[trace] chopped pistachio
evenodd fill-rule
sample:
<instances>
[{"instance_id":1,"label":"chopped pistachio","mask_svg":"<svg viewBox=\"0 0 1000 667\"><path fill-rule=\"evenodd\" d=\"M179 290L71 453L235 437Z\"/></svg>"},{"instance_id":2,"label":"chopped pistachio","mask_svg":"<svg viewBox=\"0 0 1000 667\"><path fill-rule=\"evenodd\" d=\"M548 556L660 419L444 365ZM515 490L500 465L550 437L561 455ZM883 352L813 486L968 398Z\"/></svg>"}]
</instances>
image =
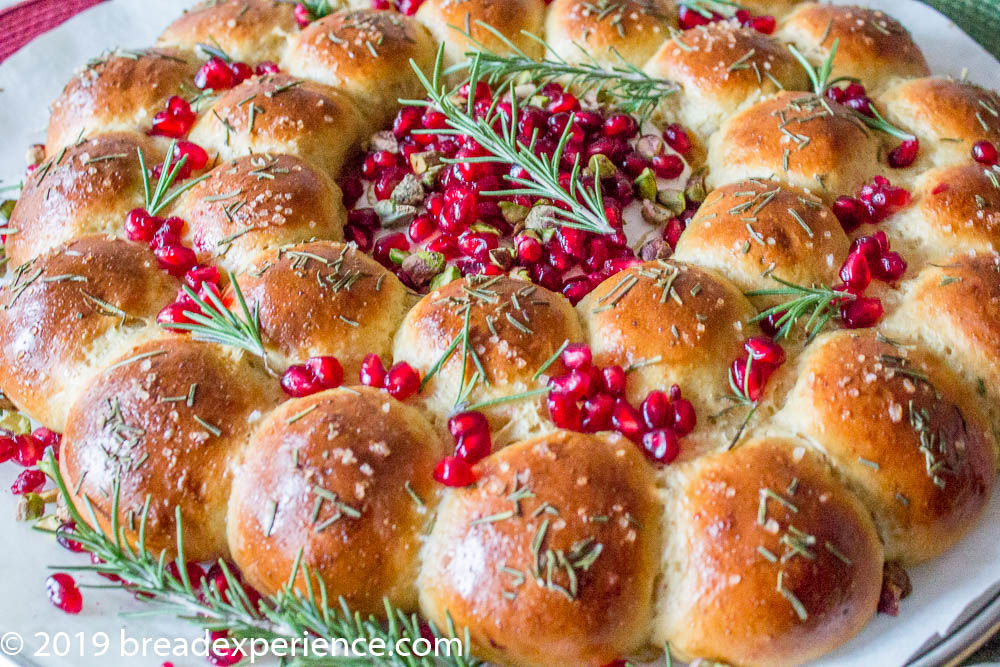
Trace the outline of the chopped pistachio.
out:
<instances>
[{"instance_id":1,"label":"chopped pistachio","mask_svg":"<svg viewBox=\"0 0 1000 667\"><path fill-rule=\"evenodd\" d=\"M416 207L397 203L391 199L378 201L373 207L381 222L382 228L394 228L407 225L416 217L417 213Z\"/></svg>"}]
</instances>

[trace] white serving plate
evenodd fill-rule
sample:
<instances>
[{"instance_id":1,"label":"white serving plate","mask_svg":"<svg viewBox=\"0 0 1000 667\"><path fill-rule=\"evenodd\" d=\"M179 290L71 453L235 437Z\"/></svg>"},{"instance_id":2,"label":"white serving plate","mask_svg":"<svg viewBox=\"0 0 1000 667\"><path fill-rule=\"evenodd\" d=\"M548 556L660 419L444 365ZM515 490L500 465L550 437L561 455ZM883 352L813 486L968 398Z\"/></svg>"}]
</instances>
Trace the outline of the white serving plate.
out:
<instances>
[{"instance_id":1,"label":"white serving plate","mask_svg":"<svg viewBox=\"0 0 1000 667\"><path fill-rule=\"evenodd\" d=\"M121 614L149 609L121 590L84 590L84 610L78 616L69 616L54 608L45 597L44 584L50 565L82 564L86 556L70 554L45 536L14 520L15 498L6 490L20 469L10 463L0 470L0 664L30 667L159 667L168 660L176 667L203 667L207 664L202 657L122 656L121 637L137 640L162 638L194 640L200 633L195 627L168 617L123 618ZM996 493L980 525L960 544L945 556L909 571L915 589L898 618L876 617L858 637L816 664L833 667L915 665L927 666L948 663L965 654L1000 623L1000 496ZM49 105L76 68L104 49L117 46L136 47L152 44L160 31L192 0L113 0L91 9L33 42L0 66L0 122L5 138L0 156L0 187L18 180L24 168L23 153L28 144L43 140ZM857 0L894 15L910 29L935 73L959 75L967 68L970 80L995 88L1000 86L1000 63L941 14L914 0ZM70 651L64 656L55 655L49 642L49 656L36 655L45 640L35 633L66 633ZM105 655L97 656L94 635L107 632L109 648ZM15 657L2 654L18 641L12 633L23 639L23 647ZM78 576L79 583L101 583L97 577Z\"/></svg>"}]
</instances>

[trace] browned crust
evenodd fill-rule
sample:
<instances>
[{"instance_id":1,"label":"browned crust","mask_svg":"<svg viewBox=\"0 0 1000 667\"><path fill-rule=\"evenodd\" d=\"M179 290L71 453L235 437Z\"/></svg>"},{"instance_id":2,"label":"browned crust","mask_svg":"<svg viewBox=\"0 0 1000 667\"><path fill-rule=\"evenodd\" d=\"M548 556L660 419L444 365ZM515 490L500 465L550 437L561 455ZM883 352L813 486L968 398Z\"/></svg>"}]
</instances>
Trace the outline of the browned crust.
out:
<instances>
[{"instance_id":1,"label":"browned crust","mask_svg":"<svg viewBox=\"0 0 1000 667\"><path fill-rule=\"evenodd\" d=\"M681 559L671 565L672 574L665 585L678 584L677 598L668 596L666 603L680 605L665 612L677 619L668 635L671 646L683 654L743 665L793 665L807 662L839 646L856 634L874 615L881 588L883 553L875 528L861 502L842 488L818 455L806 452L806 447L794 440L762 439L698 462L684 488L676 522ZM802 606L798 612L788 594ZM762 493L775 493L762 501ZM805 551L794 551L797 543Z\"/></svg>"},{"instance_id":2,"label":"browned crust","mask_svg":"<svg viewBox=\"0 0 1000 667\"><path fill-rule=\"evenodd\" d=\"M495 29L522 51L532 57L539 58L544 55L544 48L538 41L526 36L524 32L540 37L543 33L546 5L543 0L471 0L464 2L455 2L451 0L428 0L421 5L415 17L424 24L438 41L445 44L445 48L452 61L463 61L465 53L483 46L495 53L505 54L510 52L509 46L480 24L485 24ZM465 34L471 35L471 41Z\"/></svg>"},{"instance_id":3,"label":"browned crust","mask_svg":"<svg viewBox=\"0 0 1000 667\"><path fill-rule=\"evenodd\" d=\"M294 3L277 0L209 0L200 3L174 21L159 37L158 45L172 45L189 50L194 50L198 44L217 44L232 58L254 64L264 60L277 61L282 53L289 35L294 34L298 29L294 14Z\"/></svg>"},{"instance_id":4,"label":"browned crust","mask_svg":"<svg viewBox=\"0 0 1000 667\"><path fill-rule=\"evenodd\" d=\"M660 540L658 525L660 509L654 498L651 470L634 446L621 438L610 441L582 434L560 432L509 447L482 463L480 481L471 488L451 490L441 505L418 582L423 612L440 625L448 612L458 627L468 627L479 655L502 664L537 665L602 665L637 648L647 633ZM532 576L532 559L560 551L589 553L599 543L602 550L587 570L573 567L577 580L574 587L565 568L555 567L550 579L545 564L540 569L541 584ZM518 488L524 498L515 504L509 497ZM496 519L513 508L521 510L507 519Z\"/></svg>"},{"instance_id":5,"label":"browned crust","mask_svg":"<svg viewBox=\"0 0 1000 667\"><path fill-rule=\"evenodd\" d=\"M316 242L287 247L262 256L256 268L238 278L238 284L249 303L258 305L263 339L291 362L301 362L311 356L331 355L337 357L344 369L348 382L357 382L361 362L367 353L378 353L387 363L391 357L392 338L410 303L407 290L398 279L369 256L341 243Z\"/></svg>"},{"instance_id":6,"label":"browned crust","mask_svg":"<svg viewBox=\"0 0 1000 667\"><path fill-rule=\"evenodd\" d=\"M926 560L948 549L976 523L990 497L995 479L995 453L976 407L965 401L959 381L920 348L908 349L877 340L871 332L855 333L845 331L829 334L809 348L801 363L799 379L786 406L789 421L823 450L873 514L885 544L887 559L911 563Z\"/></svg>"},{"instance_id":7,"label":"browned crust","mask_svg":"<svg viewBox=\"0 0 1000 667\"><path fill-rule=\"evenodd\" d=\"M279 402L279 384L244 358L237 360L222 348L180 337L150 342L132 350L118 365L112 365L94 380L70 410L61 450L60 467L78 507L83 507L83 497L89 498L105 530L111 519L114 478L120 481L118 518L132 544L137 539L138 521L147 498L150 502L145 531L147 548L155 555L164 550L171 554L176 550L176 510L179 506L184 528L185 554L189 560L204 561L229 556L224 521L232 471L261 415ZM194 398L189 408L186 398L195 383ZM153 355L125 363L147 353Z\"/></svg>"},{"instance_id":8,"label":"browned crust","mask_svg":"<svg viewBox=\"0 0 1000 667\"><path fill-rule=\"evenodd\" d=\"M582 62L592 57L608 65L621 65L620 55L627 63L640 67L650 58L669 35L669 27L676 25L676 11L673 3L665 0L622 0L605 9L587 0L556 0L549 6L545 27L547 42L558 54L572 62Z\"/></svg>"},{"instance_id":9,"label":"browned crust","mask_svg":"<svg viewBox=\"0 0 1000 667\"><path fill-rule=\"evenodd\" d=\"M714 269L725 275L744 292L780 287L771 276L798 284L832 284L836 279L839 262L848 254L848 240L834 214L816 197L800 189L760 180L748 180L718 188L710 193L680 238L674 255L675 259ZM774 298L754 297L753 301L764 308L775 304Z\"/></svg>"},{"instance_id":10,"label":"browned crust","mask_svg":"<svg viewBox=\"0 0 1000 667\"><path fill-rule=\"evenodd\" d=\"M61 432L66 413L75 396L63 394L78 376L93 373L127 350L130 342L148 333L159 310L173 299L180 283L159 268L154 255L144 247L124 241L92 236L82 238L40 257L15 276L14 282L0 289L0 383L4 394L28 414Z\"/></svg>"},{"instance_id":11,"label":"browned crust","mask_svg":"<svg viewBox=\"0 0 1000 667\"><path fill-rule=\"evenodd\" d=\"M247 268L256 255L273 248L314 239L341 240L346 216L341 200L341 192L328 175L300 159L289 155L253 155L223 163L210 172L209 177L187 192L174 212L186 221L184 243L194 249L202 263L216 261L224 267L239 270Z\"/></svg>"},{"instance_id":12,"label":"browned crust","mask_svg":"<svg viewBox=\"0 0 1000 667\"><path fill-rule=\"evenodd\" d=\"M183 89L191 87L198 65L189 57L173 48L138 51L115 51L90 62L67 84L52 106L46 143L47 153L52 156L62 147L99 132L138 130L150 127L155 114L166 107L167 100L173 95L183 95Z\"/></svg>"},{"instance_id":13,"label":"browned crust","mask_svg":"<svg viewBox=\"0 0 1000 667\"><path fill-rule=\"evenodd\" d=\"M406 612L415 609L418 556L424 530L428 528L441 487L432 478L433 467L445 452L445 444L418 410L396 401L380 390L363 388L335 390L288 402L272 413L252 440L246 462L235 476L230 504L228 529L234 560L252 585L264 593L275 593L286 584L301 548L303 565L324 581L330 600L343 596L353 611L366 615L383 613L383 597ZM305 578L300 569L297 586L305 593Z\"/></svg>"},{"instance_id":14,"label":"browned crust","mask_svg":"<svg viewBox=\"0 0 1000 667\"><path fill-rule=\"evenodd\" d=\"M121 233L126 215L131 209L144 204L141 170L137 149L141 149L148 166L162 160L162 153L149 138L139 134L113 133L94 137L55 152L29 176L11 217L10 227L18 231L9 237L5 251L12 265L19 265L71 239L88 234L117 235Z\"/></svg>"}]
</instances>

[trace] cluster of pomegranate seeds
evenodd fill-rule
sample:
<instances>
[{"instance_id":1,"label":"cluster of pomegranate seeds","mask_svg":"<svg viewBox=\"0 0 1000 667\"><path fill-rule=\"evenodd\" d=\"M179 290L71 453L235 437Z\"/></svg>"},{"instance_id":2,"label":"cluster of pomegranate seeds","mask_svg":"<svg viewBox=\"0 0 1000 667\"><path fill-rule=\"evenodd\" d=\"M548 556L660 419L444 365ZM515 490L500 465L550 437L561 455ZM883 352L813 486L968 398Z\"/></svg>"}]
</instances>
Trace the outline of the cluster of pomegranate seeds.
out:
<instances>
[{"instance_id":1,"label":"cluster of pomegranate seeds","mask_svg":"<svg viewBox=\"0 0 1000 667\"><path fill-rule=\"evenodd\" d=\"M343 381L343 368L337 359L332 356L319 356L308 359L305 364L295 365L290 366L281 377L280 383L284 392L291 397L302 397L311 395L322 391L339 387Z\"/></svg>"},{"instance_id":2,"label":"cluster of pomegranate seeds","mask_svg":"<svg viewBox=\"0 0 1000 667\"><path fill-rule=\"evenodd\" d=\"M776 27L776 20L774 16L768 15L755 16L745 9L738 9L732 17L728 17L714 11L710 12L711 16L706 16L699 10L683 4L678 9L679 26L682 30L686 30L716 22L733 18L737 20L741 26L752 28L764 34L772 34Z\"/></svg>"},{"instance_id":3,"label":"cluster of pomegranate seeds","mask_svg":"<svg viewBox=\"0 0 1000 667\"><path fill-rule=\"evenodd\" d=\"M299 2L294 8L294 15L299 26L306 27L312 22L328 14L330 10L328 3L324 2ZM371 0L371 8L377 10L393 10L408 16L413 16L425 0Z\"/></svg>"},{"instance_id":4,"label":"cluster of pomegranate seeds","mask_svg":"<svg viewBox=\"0 0 1000 667\"><path fill-rule=\"evenodd\" d=\"M782 347L776 342L767 337L759 336L749 338L744 341L745 356L739 358L734 361L730 369L730 377L732 384L739 388L741 394L752 402L757 402L761 397L768 381L773 374L786 361L786 354Z\"/></svg>"},{"instance_id":5,"label":"cluster of pomegranate seeds","mask_svg":"<svg viewBox=\"0 0 1000 667\"><path fill-rule=\"evenodd\" d=\"M66 613L71 614L77 614L81 611L83 602L81 593L75 581L70 575L63 573L55 573L47 578L45 583L47 595L52 604Z\"/></svg>"},{"instance_id":6,"label":"cluster of pomegranate seeds","mask_svg":"<svg viewBox=\"0 0 1000 667\"><path fill-rule=\"evenodd\" d=\"M867 297L863 294L874 278L885 282L895 282L902 278L908 265L900 254L891 250L886 234L882 231L877 231L874 235L859 237L852 243L850 251L840 270L840 277L843 282L837 289L856 295L856 299L842 302L840 306L840 315L844 326L850 329L873 327L881 318L884 311L881 300L875 297Z\"/></svg>"},{"instance_id":7,"label":"cluster of pomegranate seeds","mask_svg":"<svg viewBox=\"0 0 1000 667\"><path fill-rule=\"evenodd\" d=\"M832 86L827 89L826 94L827 98L850 108L862 114L871 117L875 117L872 108L872 100L867 94L867 90L862 84L855 82L851 82L845 87Z\"/></svg>"},{"instance_id":8,"label":"cluster of pomegranate seeds","mask_svg":"<svg viewBox=\"0 0 1000 667\"><path fill-rule=\"evenodd\" d=\"M275 62L263 61L254 68L244 62L228 61L218 56L213 56L202 64L194 78L195 85L200 89L210 89L214 91L225 90L235 87L255 74L260 76L280 72L280 68Z\"/></svg>"},{"instance_id":9,"label":"cluster of pomegranate seeds","mask_svg":"<svg viewBox=\"0 0 1000 667\"><path fill-rule=\"evenodd\" d=\"M418 372L405 362L400 362L394 365L387 371L378 354L370 353L362 361L359 378L362 385L385 389L392 396L398 400L403 401L412 396L420 389L421 380Z\"/></svg>"},{"instance_id":10,"label":"cluster of pomegranate seeds","mask_svg":"<svg viewBox=\"0 0 1000 667\"><path fill-rule=\"evenodd\" d=\"M219 271L215 266L197 265L189 269L184 275L184 283L204 301L211 303L208 298L209 292L221 300L221 276ZM164 307L157 316L157 322L169 329L171 324L186 324L192 322L184 312L201 313L201 308L184 290L180 288L174 302ZM181 329L172 329L177 332Z\"/></svg>"},{"instance_id":11,"label":"cluster of pomegranate seeds","mask_svg":"<svg viewBox=\"0 0 1000 667\"><path fill-rule=\"evenodd\" d=\"M68 550L74 553L81 553L85 551L82 545L78 542L72 539L76 526L75 522L70 521L60 525L56 531L56 539L59 545Z\"/></svg>"},{"instance_id":12,"label":"cluster of pomegranate seeds","mask_svg":"<svg viewBox=\"0 0 1000 667\"><path fill-rule=\"evenodd\" d=\"M550 379L547 404L552 420L559 428L590 433L608 430L617 431L640 446L648 458L662 464L671 463L680 452L679 438L691 432L696 424L696 416L692 404L682 397L679 386L674 385L669 392L655 391L649 393L639 408L632 406L625 397L626 373L620 366L599 367L594 365L590 348L583 344L574 344L566 347L561 356L562 361L568 372Z\"/></svg>"},{"instance_id":13,"label":"cluster of pomegranate seeds","mask_svg":"<svg viewBox=\"0 0 1000 667\"><path fill-rule=\"evenodd\" d=\"M146 243L154 253L161 268L177 278L183 276L197 264L197 259L193 250L181 244L181 234L186 224L184 220L178 217L163 218L150 215L145 209L137 208L127 214L125 224L125 234L130 241Z\"/></svg>"},{"instance_id":14,"label":"cluster of pomegranate seeds","mask_svg":"<svg viewBox=\"0 0 1000 667\"><path fill-rule=\"evenodd\" d=\"M973 144L971 151L971 155L976 162L989 166L994 166L1000 163L1000 153L995 145L989 141L985 140L981 140Z\"/></svg>"},{"instance_id":15,"label":"cluster of pomegranate seeds","mask_svg":"<svg viewBox=\"0 0 1000 667\"><path fill-rule=\"evenodd\" d=\"M12 460L27 469L20 472L11 486L11 490L14 495L21 495L35 492L42 488L47 480L45 474L35 466L40 462L46 449L51 447L57 457L61 439L60 435L42 426L30 434L11 434L5 431L0 431L0 463Z\"/></svg>"},{"instance_id":16,"label":"cluster of pomegranate seeds","mask_svg":"<svg viewBox=\"0 0 1000 667\"><path fill-rule=\"evenodd\" d=\"M883 176L876 175L872 184L864 185L860 190L857 197L839 196L833 204L833 211L845 231L849 233L855 230L863 224L878 224L898 210L908 205L911 200L910 192L903 188L892 186L889 180Z\"/></svg>"},{"instance_id":17,"label":"cluster of pomegranate seeds","mask_svg":"<svg viewBox=\"0 0 1000 667\"><path fill-rule=\"evenodd\" d=\"M599 234L568 227L557 228L536 209L550 202L522 195L497 196L482 194L508 188L507 176L526 178L521 167L472 160L490 155L474 139L434 133L448 128L444 115L432 108L404 107L396 116L391 131L378 134L369 149L340 181L348 207L354 207L363 196L368 182L377 201L374 208L358 207L350 212L344 235L393 272L410 288L425 288L436 274L427 270L429 264L439 273L450 263L463 275L496 275L518 270L545 288L562 293L575 304L607 277L638 262L623 230L623 211L642 194L642 184L656 196L656 179L677 179L687 167L680 155L691 149L691 140L681 126L671 125L661 135L640 136L640 124L630 115L583 109L580 100L557 84L547 84L518 111L517 139L528 145L534 136L537 152L551 156L568 127L569 138L560 163L560 179L568 191L577 161L584 168L578 177L583 185L593 185L594 171L600 173L605 213L615 232ZM473 97L475 115L483 118L495 103L490 86L480 80L474 90L460 89L459 96ZM662 219L664 239L673 246L696 208L695 204L671 220ZM511 103L500 101L495 109L511 118ZM400 228L381 235L382 227ZM449 165L446 160L470 160Z\"/></svg>"},{"instance_id":18,"label":"cluster of pomegranate seeds","mask_svg":"<svg viewBox=\"0 0 1000 667\"><path fill-rule=\"evenodd\" d=\"M487 418L480 412L471 411L457 414L449 418L448 427L455 443L454 454L441 460L435 468L433 475L435 480L446 486L455 487L467 486L473 483L476 477L472 466L490 454L492 447L492 443Z\"/></svg>"},{"instance_id":19,"label":"cluster of pomegranate seeds","mask_svg":"<svg viewBox=\"0 0 1000 667\"><path fill-rule=\"evenodd\" d=\"M206 167L209 159L207 151L196 143L185 140L176 141L168 170L172 170L180 163L175 177L175 181L185 180L191 176L194 171L200 171ZM152 178L157 179L161 177L163 167L162 163L156 163L151 170Z\"/></svg>"},{"instance_id":20,"label":"cluster of pomegranate seeds","mask_svg":"<svg viewBox=\"0 0 1000 667\"><path fill-rule=\"evenodd\" d=\"M172 96L168 101L165 109L157 112L154 116L149 134L156 136L163 136L171 138L182 138L188 134L196 121L197 117L187 100L179 96Z\"/></svg>"}]
</instances>

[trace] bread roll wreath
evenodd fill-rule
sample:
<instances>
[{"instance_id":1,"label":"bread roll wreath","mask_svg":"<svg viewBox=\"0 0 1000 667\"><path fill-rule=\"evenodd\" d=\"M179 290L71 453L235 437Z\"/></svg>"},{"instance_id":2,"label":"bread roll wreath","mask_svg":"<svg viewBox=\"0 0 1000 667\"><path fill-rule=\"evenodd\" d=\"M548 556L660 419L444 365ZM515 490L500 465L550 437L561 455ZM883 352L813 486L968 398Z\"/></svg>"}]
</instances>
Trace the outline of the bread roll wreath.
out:
<instances>
[{"instance_id":1,"label":"bread roll wreath","mask_svg":"<svg viewBox=\"0 0 1000 667\"><path fill-rule=\"evenodd\" d=\"M807 663L847 642L879 611L896 614L909 585L904 570L954 547L982 516L996 481L1000 378L1000 97L967 81L931 75L920 50L896 19L863 7L784 1L544 0L213 1L186 11L149 49L109 52L88 63L54 102L45 144L35 147L22 191L3 230L9 278L0 293L0 385L6 398L40 428L7 430L0 454L27 467L14 484L23 512L151 604L184 609L222 637L459 637L471 654L446 664L619 665L663 652L741 666ZM82 599L71 577L49 579L49 595L64 611L79 612ZM218 653L215 664L233 664L240 653Z\"/></svg>"}]
</instances>

